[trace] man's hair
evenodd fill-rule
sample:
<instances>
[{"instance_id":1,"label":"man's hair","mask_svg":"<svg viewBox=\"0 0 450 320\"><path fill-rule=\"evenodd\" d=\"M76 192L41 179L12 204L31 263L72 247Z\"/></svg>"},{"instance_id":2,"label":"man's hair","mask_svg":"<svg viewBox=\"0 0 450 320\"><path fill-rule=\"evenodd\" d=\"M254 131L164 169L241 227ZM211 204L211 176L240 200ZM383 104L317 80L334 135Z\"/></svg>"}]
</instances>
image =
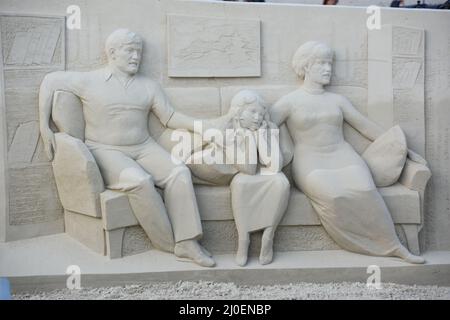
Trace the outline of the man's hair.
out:
<instances>
[{"instance_id":1,"label":"man's hair","mask_svg":"<svg viewBox=\"0 0 450 320\"><path fill-rule=\"evenodd\" d=\"M140 36L133 32L127 29L118 29L111 33L107 38L105 44L105 49L107 57L109 58L111 50L111 49L115 49L119 48L124 45L133 43L137 43L142 44L142 40Z\"/></svg>"},{"instance_id":2,"label":"man's hair","mask_svg":"<svg viewBox=\"0 0 450 320\"><path fill-rule=\"evenodd\" d=\"M305 67L309 64L313 62L318 57L319 53L328 56L332 59L334 54L332 49L324 43L317 41L309 41L300 46L294 54L292 62L292 66L294 70L301 79L304 79L305 75Z\"/></svg>"}]
</instances>

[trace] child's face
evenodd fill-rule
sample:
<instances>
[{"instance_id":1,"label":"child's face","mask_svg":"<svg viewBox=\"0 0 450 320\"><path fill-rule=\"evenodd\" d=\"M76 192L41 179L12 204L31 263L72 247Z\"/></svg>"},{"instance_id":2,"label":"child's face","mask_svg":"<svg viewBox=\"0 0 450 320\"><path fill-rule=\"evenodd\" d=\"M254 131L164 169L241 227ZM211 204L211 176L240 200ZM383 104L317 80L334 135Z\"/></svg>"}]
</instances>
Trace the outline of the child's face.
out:
<instances>
[{"instance_id":1,"label":"child's face","mask_svg":"<svg viewBox=\"0 0 450 320\"><path fill-rule=\"evenodd\" d=\"M255 101L255 102L249 105L245 106L243 110L240 115L240 123L242 127L249 129L253 131L258 130L261 125L264 118L265 111L264 107L259 104L259 103Z\"/></svg>"}]
</instances>

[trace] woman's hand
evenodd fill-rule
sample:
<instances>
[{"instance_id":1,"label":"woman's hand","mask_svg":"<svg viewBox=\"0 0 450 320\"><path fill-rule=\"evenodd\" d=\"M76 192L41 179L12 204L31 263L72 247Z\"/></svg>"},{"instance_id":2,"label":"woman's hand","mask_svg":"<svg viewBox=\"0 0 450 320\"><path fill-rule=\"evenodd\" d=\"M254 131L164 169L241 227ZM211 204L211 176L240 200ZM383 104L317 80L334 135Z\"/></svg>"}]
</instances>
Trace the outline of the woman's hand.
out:
<instances>
[{"instance_id":1,"label":"woman's hand","mask_svg":"<svg viewBox=\"0 0 450 320\"><path fill-rule=\"evenodd\" d=\"M407 156L411 161L422 164L428 167L428 162L421 156L415 152L409 149L408 150Z\"/></svg>"},{"instance_id":2,"label":"woman's hand","mask_svg":"<svg viewBox=\"0 0 450 320\"><path fill-rule=\"evenodd\" d=\"M49 159L49 161L53 161L54 155L56 151L56 144L54 134L52 130L48 127L41 129L41 134L43 141L45 149L46 154Z\"/></svg>"}]
</instances>

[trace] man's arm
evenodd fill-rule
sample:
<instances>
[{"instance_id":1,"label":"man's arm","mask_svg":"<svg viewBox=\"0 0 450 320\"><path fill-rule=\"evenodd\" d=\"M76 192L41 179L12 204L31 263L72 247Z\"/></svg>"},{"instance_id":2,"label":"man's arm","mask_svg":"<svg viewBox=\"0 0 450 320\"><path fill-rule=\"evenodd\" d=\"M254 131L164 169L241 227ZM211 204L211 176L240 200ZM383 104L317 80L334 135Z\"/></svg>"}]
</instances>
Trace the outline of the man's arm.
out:
<instances>
[{"instance_id":1,"label":"man's arm","mask_svg":"<svg viewBox=\"0 0 450 320\"><path fill-rule=\"evenodd\" d=\"M160 85L152 81L150 86L154 93L154 97L152 106L152 110L164 126L173 129L184 129L202 135L208 129L212 128L221 129L228 123L232 116L232 114L228 114L214 119L200 119L189 116L175 110ZM194 126L195 122L200 122L201 120L202 126Z\"/></svg>"},{"instance_id":2,"label":"man's arm","mask_svg":"<svg viewBox=\"0 0 450 320\"><path fill-rule=\"evenodd\" d=\"M167 124L168 127L174 129L185 129L194 132L194 122L197 121L202 121L175 111L172 115L168 123Z\"/></svg>"},{"instance_id":3,"label":"man's arm","mask_svg":"<svg viewBox=\"0 0 450 320\"><path fill-rule=\"evenodd\" d=\"M150 89L153 94L153 100L151 110L159 119L164 126L174 129L186 129L193 132L194 130L194 123L195 119L181 113L175 111L165 93L160 85L154 81L150 81L149 85Z\"/></svg>"},{"instance_id":4,"label":"man's arm","mask_svg":"<svg viewBox=\"0 0 450 320\"><path fill-rule=\"evenodd\" d=\"M80 73L59 71L57 72L49 73L44 78L41 84L39 94L39 110L40 130L47 155L50 161L52 161L56 147L53 131L50 128L50 120L52 108L53 95L56 90L62 90L71 92L77 95L81 80Z\"/></svg>"}]
</instances>

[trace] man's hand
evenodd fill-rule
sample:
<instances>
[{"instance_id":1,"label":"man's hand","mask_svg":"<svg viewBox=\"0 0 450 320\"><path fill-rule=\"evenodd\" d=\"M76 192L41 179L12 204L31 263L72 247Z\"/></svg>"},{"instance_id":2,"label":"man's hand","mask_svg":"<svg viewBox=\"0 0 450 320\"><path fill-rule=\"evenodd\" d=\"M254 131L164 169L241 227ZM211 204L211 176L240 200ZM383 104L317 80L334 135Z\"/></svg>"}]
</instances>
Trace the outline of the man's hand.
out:
<instances>
[{"instance_id":1,"label":"man's hand","mask_svg":"<svg viewBox=\"0 0 450 320\"><path fill-rule=\"evenodd\" d=\"M49 161L53 161L54 154L56 151L56 144L54 134L52 130L49 127L41 129L41 134L43 141L45 149L46 154L49 159Z\"/></svg>"}]
</instances>

